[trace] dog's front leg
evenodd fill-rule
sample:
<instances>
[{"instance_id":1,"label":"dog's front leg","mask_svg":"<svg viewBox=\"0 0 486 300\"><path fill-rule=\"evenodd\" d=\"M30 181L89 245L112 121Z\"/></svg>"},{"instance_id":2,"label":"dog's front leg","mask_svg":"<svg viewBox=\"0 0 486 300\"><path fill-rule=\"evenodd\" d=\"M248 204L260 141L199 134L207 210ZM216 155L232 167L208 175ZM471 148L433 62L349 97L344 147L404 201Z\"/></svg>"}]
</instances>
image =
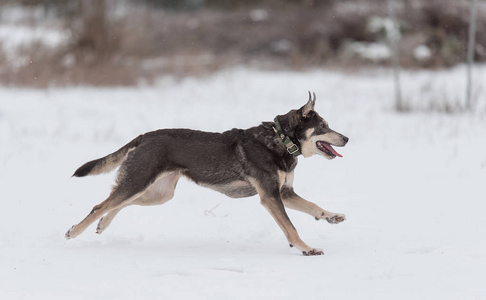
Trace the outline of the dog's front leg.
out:
<instances>
[{"instance_id":1,"label":"dog's front leg","mask_svg":"<svg viewBox=\"0 0 486 300\"><path fill-rule=\"evenodd\" d=\"M327 211L315 204L302 198L295 193L292 187L283 186L281 190L281 196L285 207L303 212L308 214L312 216L317 220L324 219L328 222L332 224L337 224L347 219L344 214L340 214Z\"/></svg>"},{"instance_id":2,"label":"dog's front leg","mask_svg":"<svg viewBox=\"0 0 486 300\"><path fill-rule=\"evenodd\" d=\"M291 247L295 247L301 251L305 256L314 255L322 255L324 254L322 250L317 248L313 248L304 243L300 238L297 231L291 222L285 210L285 208L282 202L277 184L276 184L270 189L269 186L256 181L251 182L257 190L261 199L261 203L271 215L277 223L284 233Z\"/></svg>"}]
</instances>

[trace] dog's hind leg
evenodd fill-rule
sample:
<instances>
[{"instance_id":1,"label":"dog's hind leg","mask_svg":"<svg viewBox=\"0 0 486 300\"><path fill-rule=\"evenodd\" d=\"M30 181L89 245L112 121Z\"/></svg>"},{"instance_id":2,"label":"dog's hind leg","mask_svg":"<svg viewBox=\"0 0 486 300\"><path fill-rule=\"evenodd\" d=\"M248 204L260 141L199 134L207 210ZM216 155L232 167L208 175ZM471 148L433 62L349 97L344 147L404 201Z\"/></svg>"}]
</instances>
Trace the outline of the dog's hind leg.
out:
<instances>
[{"instance_id":1,"label":"dog's hind leg","mask_svg":"<svg viewBox=\"0 0 486 300\"><path fill-rule=\"evenodd\" d=\"M173 198L176 185L181 175L177 172L173 172L167 173L161 175L147 188L143 194L134 200L123 205L111 211L105 216L101 218L98 224L97 228L96 233L100 234L109 226L116 215L124 208L131 205L141 205L143 206L160 205L165 203Z\"/></svg>"},{"instance_id":2,"label":"dog's hind leg","mask_svg":"<svg viewBox=\"0 0 486 300\"><path fill-rule=\"evenodd\" d=\"M277 223L284 233L291 247L295 247L301 251L305 255L323 255L324 253L321 249L313 248L304 243L300 238L297 231L291 222L285 210L284 206L280 197L279 188L280 185L277 185L277 179L273 184L270 179L266 179L266 182L260 182L252 179L251 182L257 191L261 199L261 203L271 215Z\"/></svg>"},{"instance_id":3,"label":"dog's hind leg","mask_svg":"<svg viewBox=\"0 0 486 300\"><path fill-rule=\"evenodd\" d=\"M164 172L163 167L157 160L153 152L149 143L145 148L141 144L136 150L129 152L127 158L120 167L115 185L108 199L100 204L95 206L88 216L78 224L72 227L65 235L66 239L74 238L83 232L86 228L106 214L108 214L107 219L101 223L99 232L103 231L116 215L122 208L132 204L136 199L136 204L143 205L150 205L163 203L172 198L174 188L180 173L175 171L169 172ZM155 195L162 195L167 197L159 197L156 199ZM145 193L147 197L140 197Z\"/></svg>"},{"instance_id":4,"label":"dog's hind leg","mask_svg":"<svg viewBox=\"0 0 486 300\"><path fill-rule=\"evenodd\" d=\"M140 193L136 194L131 197L126 197L118 193L116 189L115 189L106 200L99 204L93 207L92 211L88 215L85 219L84 219L78 224L71 227L65 235L66 239L71 239L76 237L82 233L94 222L100 218L104 215L115 209L119 208L124 203L131 201L140 195Z\"/></svg>"},{"instance_id":5,"label":"dog's hind leg","mask_svg":"<svg viewBox=\"0 0 486 300\"><path fill-rule=\"evenodd\" d=\"M141 173L146 176L133 177L135 176L128 176L134 171L130 172L123 165L118 172L117 184L113 189L109 197L103 202L95 206L85 219L84 219L78 224L71 227L65 235L65 239L71 239L76 237L82 233L94 222L99 219L104 215L112 211L128 205L143 194L150 182L151 174L149 173ZM133 180L134 177L138 180Z\"/></svg>"},{"instance_id":6,"label":"dog's hind leg","mask_svg":"<svg viewBox=\"0 0 486 300\"><path fill-rule=\"evenodd\" d=\"M97 226L96 232L97 234L101 234L111 223L115 216L124 208L132 204L127 204L111 211L100 219Z\"/></svg>"}]
</instances>

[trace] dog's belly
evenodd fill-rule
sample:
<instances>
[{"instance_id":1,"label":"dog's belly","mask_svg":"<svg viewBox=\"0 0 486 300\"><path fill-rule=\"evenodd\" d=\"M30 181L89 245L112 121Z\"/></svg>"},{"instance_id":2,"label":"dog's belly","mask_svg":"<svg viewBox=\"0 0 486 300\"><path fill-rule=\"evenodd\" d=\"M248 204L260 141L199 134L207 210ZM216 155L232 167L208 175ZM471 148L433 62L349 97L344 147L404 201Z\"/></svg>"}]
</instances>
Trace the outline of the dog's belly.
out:
<instances>
[{"instance_id":1,"label":"dog's belly","mask_svg":"<svg viewBox=\"0 0 486 300\"><path fill-rule=\"evenodd\" d=\"M248 181L237 180L230 183L224 184L201 184L214 190L222 193L232 198L241 198L253 196L257 194L256 190Z\"/></svg>"}]
</instances>

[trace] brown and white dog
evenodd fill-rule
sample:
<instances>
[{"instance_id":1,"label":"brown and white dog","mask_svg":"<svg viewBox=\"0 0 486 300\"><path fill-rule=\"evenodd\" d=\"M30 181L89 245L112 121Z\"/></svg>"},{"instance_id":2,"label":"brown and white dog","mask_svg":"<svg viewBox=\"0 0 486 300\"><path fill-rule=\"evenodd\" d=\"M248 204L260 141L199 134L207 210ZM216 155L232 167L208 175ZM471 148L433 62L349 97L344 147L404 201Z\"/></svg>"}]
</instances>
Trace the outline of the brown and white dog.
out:
<instances>
[{"instance_id":1,"label":"brown and white dog","mask_svg":"<svg viewBox=\"0 0 486 300\"><path fill-rule=\"evenodd\" d=\"M285 207L309 214L317 220L324 219L333 224L340 223L346 219L344 215L327 211L297 195L293 188L294 170L298 162L297 156L301 154L306 157L318 154L330 159L342 156L331 146L344 146L348 141L347 137L330 129L327 122L315 112L315 93L312 99L309 91L309 101L300 108L276 117L273 122L265 122L258 126L247 129L234 129L220 133L212 133L186 129L163 129L142 134L115 152L99 159L88 162L75 171L73 176L80 177L108 172L119 166L116 183L107 199L94 207L87 217L68 231L65 236L68 240L77 237L91 224L99 219L97 233L102 233L109 225L120 210L131 205L160 205L172 199L179 177L184 176L198 184L213 189L233 198L249 197L258 194L262 203L283 231L291 247L296 247L305 255L322 255L324 251L309 246L302 241L286 212Z\"/></svg>"}]
</instances>

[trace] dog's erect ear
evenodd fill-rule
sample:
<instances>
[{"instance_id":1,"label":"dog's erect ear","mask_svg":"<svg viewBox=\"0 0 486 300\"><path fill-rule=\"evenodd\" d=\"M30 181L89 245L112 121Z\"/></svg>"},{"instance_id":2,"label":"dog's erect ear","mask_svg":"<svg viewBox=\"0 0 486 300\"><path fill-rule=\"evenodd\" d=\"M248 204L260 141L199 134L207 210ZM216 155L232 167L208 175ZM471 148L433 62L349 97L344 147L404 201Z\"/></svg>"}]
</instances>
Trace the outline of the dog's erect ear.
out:
<instances>
[{"instance_id":1,"label":"dog's erect ear","mask_svg":"<svg viewBox=\"0 0 486 300\"><path fill-rule=\"evenodd\" d=\"M313 98L311 97L311 93L309 90L309 99L307 103L307 104L302 107L302 116L306 118L309 112L314 110L315 103L316 99L316 96L314 92L313 94Z\"/></svg>"}]
</instances>

